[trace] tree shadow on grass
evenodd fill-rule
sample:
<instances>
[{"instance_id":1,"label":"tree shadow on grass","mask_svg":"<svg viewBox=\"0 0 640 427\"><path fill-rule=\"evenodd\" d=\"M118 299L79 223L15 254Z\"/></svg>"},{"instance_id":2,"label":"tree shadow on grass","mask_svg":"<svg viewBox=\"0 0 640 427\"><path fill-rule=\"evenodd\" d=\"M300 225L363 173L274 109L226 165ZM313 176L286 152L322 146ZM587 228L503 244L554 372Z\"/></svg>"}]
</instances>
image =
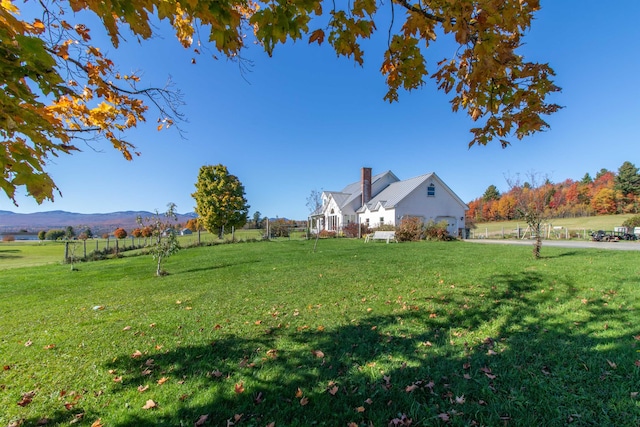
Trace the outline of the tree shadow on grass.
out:
<instances>
[{"instance_id":1,"label":"tree shadow on grass","mask_svg":"<svg viewBox=\"0 0 640 427\"><path fill-rule=\"evenodd\" d=\"M20 253L23 252L17 249L0 249L0 259L6 258L7 259L11 259L24 258L24 256L22 255L15 255Z\"/></svg>"},{"instance_id":2,"label":"tree shadow on grass","mask_svg":"<svg viewBox=\"0 0 640 427\"><path fill-rule=\"evenodd\" d=\"M604 297L586 303L574 321L571 313L561 318L546 313L553 307L580 297L570 284L532 272L486 277L483 297L474 289L466 289L436 302L418 298L405 303L390 314L380 316L370 315L334 328L288 327L264 324L264 332L240 336L213 329L208 344L186 345L167 351L160 350L135 357L124 353L105 363L118 381L105 394L125 394L132 404L127 408L116 408L111 426L191 425L203 415L208 415L206 425L264 425L277 420L276 425L300 426L315 425L404 425L411 418L413 425L495 425L524 426L599 425L638 426L640 408L631 396L638 386L640 377L634 362L633 337L608 333L606 324L624 331L631 321L632 312L619 310ZM141 409L149 398L159 405L154 409ZM557 299L552 288L564 289L562 301Z\"/></svg>"},{"instance_id":3,"label":"tree shadow on grass","mask_svg":"<svg viewBox=\"0 0 640 427\"><path fill-rule=\"evenodd\" d=\"M203 266L196 268L192 268L180 271L180 273L194 273L206 271L211 271L231 267L246 264L253 264L261 262L260 260L252 260L243 262L226 263L222 263L213 265Z\"/></svg>"}]
</instances>

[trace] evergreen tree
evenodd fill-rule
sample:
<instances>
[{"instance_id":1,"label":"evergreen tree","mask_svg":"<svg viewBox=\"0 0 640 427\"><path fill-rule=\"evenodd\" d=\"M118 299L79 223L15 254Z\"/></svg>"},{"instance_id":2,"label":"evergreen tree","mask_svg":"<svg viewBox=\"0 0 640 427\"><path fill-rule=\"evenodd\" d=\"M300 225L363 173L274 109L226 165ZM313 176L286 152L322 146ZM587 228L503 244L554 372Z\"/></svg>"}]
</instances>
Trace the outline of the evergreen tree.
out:
<instances>
[{"instance_id":1,"label":"evergreen tree","mask_svg":"<svg viewBox=\"0 0 640 427\"><path fill-rule=\"evenodd\" d=\"M615 179L615 189L621 192L625 197L631 194L636 195L640 195L640 175L636 166L632 162L626 161L618 168L618 173Z\"/></svg>"},{"instance_id":2,"label":"evergreen tree","mask_svg":"<svg viewBox=\"0 0 640 427\"><path fill-rule=\"evenodd\" d=\"M499 191L498 190L495 185L490 185L486 190L483 195L482 200L485 201L495 200L499 200L501 196Z\"/></svg>"}]
</instances>

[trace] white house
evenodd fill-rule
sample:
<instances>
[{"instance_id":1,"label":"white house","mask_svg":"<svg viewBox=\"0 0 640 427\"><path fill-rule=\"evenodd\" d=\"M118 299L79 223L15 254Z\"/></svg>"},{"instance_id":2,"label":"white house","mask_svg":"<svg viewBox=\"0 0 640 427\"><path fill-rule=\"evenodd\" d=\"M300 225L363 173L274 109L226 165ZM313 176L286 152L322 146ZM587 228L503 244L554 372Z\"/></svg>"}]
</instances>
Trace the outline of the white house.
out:
<instances>
[{"instance_id":1,"label":"white house","mask_svg":"<svg viewBox=\"0 0 640 427\"><path fill-rule=\"evenodd\" d=\"M326 230L340 232L345 225L353 222L366 224L372 229L384 224L395 226L405 217L419 217L425 222L432 220L437 223L447 221L449 233L454 236L462 235L465 225L465 212L469 208L434 172L402 181L390 171L372 176L371 168L362 168L360 181L348 185L341 191L323 191L322 196L322 207L311 215L317 231Z\"/></svg>"}]
</instances>

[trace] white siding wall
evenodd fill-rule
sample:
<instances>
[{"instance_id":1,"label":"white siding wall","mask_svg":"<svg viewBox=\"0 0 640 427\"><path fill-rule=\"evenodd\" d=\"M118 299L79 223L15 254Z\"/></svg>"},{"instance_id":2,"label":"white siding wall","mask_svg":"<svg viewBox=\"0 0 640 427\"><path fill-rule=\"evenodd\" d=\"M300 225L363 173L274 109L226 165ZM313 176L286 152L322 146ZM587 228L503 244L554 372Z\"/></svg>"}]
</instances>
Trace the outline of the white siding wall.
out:
<instances>
[{"instance_id":1,"label":"white siding wall","mask_svg":"<svg viewBox=\"0 0 640 427\"><path fill-rule=\"evenodd\" d=\"M418 187L410 195L400 202L396 208L396 217L411 216L419 216L423 217L425 222L431 220L436 221L442 217L449 217L449 232L453 235L457 235L458 229L464 227L464 221L465 211L463 206L436 180L429 180ZM432 181L435 187L435 196L431 197L427 195L427 188Z\"/></svg>"},{"instance_id":2,"label":"white siding wall","mask_svg":"<svg viewBox=\"0 0 640 427\"><path fill-rule=\"evenodd\" d=\"M336 231L341 229L342 225L342 214L339 207L333 198L334 197L329 197L327 201L328 202L327 207L325 211L325 229L332 231Z\"/></svg>"},{"instance_id":3,"label":"white siding wall","mask_svg":"<svg viewBox=\"0 0 640 427\"><path fill-rule=\"evenodd\" d=\"M372 212L367 210L366 212L360 215L360 223L366 223L366 220L369 219L369 227L374 228L380 226L382 218L384 224L398 225L397 224L395 219L396 215L395 216L396 209L390 209L388 210L382 207L378 210Z\"/></svg>"}]
</instances>

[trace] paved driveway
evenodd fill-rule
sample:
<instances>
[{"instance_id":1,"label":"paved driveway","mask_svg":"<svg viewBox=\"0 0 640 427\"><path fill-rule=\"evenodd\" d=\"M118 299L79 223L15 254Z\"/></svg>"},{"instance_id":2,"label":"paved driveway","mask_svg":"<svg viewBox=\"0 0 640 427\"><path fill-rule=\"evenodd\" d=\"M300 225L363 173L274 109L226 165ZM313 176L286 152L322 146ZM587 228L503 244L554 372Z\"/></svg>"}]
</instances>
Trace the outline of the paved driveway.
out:
<instances>
[{"instance_id":1,"label":"paved driveway","mask_svg":"<svg viewBox=\"0 0 640 427\"><path fill-rule=\"evenodd\" d=\"M542 244L542 248L547 247L555 247L596 249L619 250L631 250L640 251L640 241L599 242L587 241L565 241L543 240ZM498 239L467 239L466 242L469 242L483 244L500 244L523 245L533 246L533 240Z\"/></svg>"}]
</instances>

